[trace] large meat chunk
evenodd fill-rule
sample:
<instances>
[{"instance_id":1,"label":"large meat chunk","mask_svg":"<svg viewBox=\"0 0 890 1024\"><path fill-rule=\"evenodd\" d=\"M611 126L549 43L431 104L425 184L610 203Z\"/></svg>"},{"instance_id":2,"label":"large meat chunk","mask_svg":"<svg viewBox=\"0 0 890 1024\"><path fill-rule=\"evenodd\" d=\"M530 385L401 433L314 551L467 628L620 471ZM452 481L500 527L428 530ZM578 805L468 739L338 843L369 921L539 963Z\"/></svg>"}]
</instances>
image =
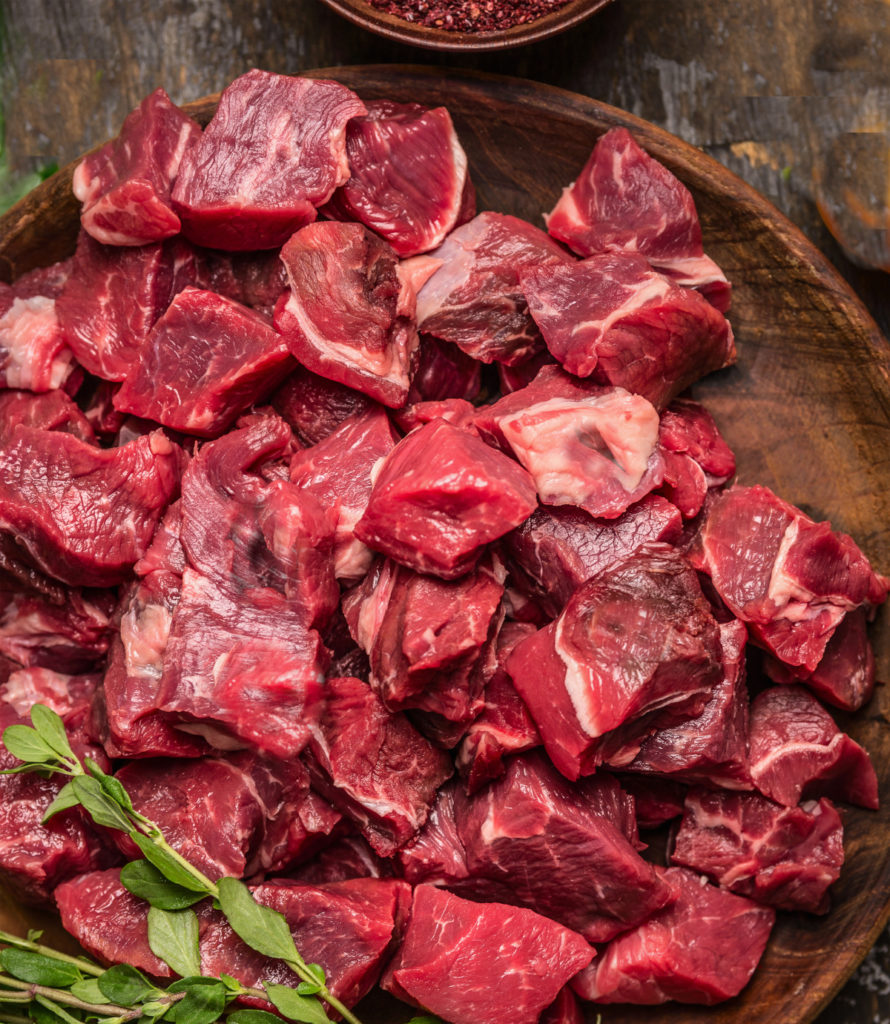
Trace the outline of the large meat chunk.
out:
<instances>
[{"instance_id":1,"label":"large meat chunk","mask_svg":"<svg viewBox=\"0 0 890 1024\"><path fill-rule=\"evenodd\" d=\"M85 230L98 241L108 245L135 246L162 240L179 232L180 222L172 208L170 194L184 151L201 137L200 127L176 107L163 89L156 89L125 120L118 137L83 159L74 172L72 186L74 194L82 202L81 222Z\"/></svg>"},{"instance_id":2,"label":"large meat chunk","mask_svg":"<svg viewBox=\"0 0 890 1024\"><path fill-rule=\"evenodd\" d=\"M685 286L697 288L723 313L729 308L730 285L717 265L703 253L700 225L692 196L668 169L645 153L625 128L614 128L601 137L577 180L568 188L546 220L549 232L582 256L614 251L640 252L658 270Z\"/></svg>"},{"instance_id":3,"label":"large meat chunk","mask_svg":"<svg viewBox=\"0 0 890 1024\"><path fill-rule=\"evenodd\" d=\"M179 486L181 450L158 431L116 449L102 450L71 435L18 426L0 453L0 531L13 535L28 561L43 572L70 585L104 587L122 582L148 547L161 516Z\"/></svg>"},{"instance_id":4,"label":"large meat chunk","mask_svg":"<svg viewBox=\"0 0 890 1024\"><path fill-rule=\"evenodd\" d=\"M641 255L608 252L576 263L534 268L521 274L521 287L550 352L571 373L638 393L660 408L702 376L731 364L736 357L731 327L723 315L697 293L680 286L653 270Z\"/></svg>"},{"instance_id":5,"label":"large meat chunk","mask_svg":"<svg viewBox=\"0 0 890 1024\"><path fill-rule=\"evenodd\" d=\"M16 424L46 430L57 430L69 433L89 443L97 443L92 426L78 407L65 391L55 390L39 394L28 391L12 391L0 392L0 438L8 435Z\"/></svg>"},{"instance_id":6,"label":"large meat chunk","mask_svg":"<svg viewBox=\"0 0 890 1024\"><path fill-rule=\"evenodd\" d=\"M478 905L425 884L415 889L410 918L402 946L381 983L390 992L455 1024L503 1024L505 1007L509 1007L510 1024L537 1024L538 1018L570 978L588 964L595 952L581 936L531 911L499 904Z\"/></svg>"},{"instance_id":7,"label":"large meat chunk","mask_svg":"<svg viewBox=\"0 0 890 1024\"><path fill-rule=\"evenodd\" d=\"M764 795L781 804L794 807L802 797L830 796L873 809L879 807L877 777L867 752L846 734L840 731L831 716L812 695L800 686L781 686L765 690L752 702L750 718L750 770L755 785Z\"/></svg>"},{"instance_id":8,"label":"large meat chunk","mask_svg":"<svg viewBox=\"0 0 890 1024\"><path fill-rule=\"evenodd\" d=\"M274 389L293 366L286 344L261 315L215 293L189 287L179 293L151 330L134 359L133 369L112 401L115 408L200 437L216 437L229 427L243 410Z\"/></svg>"},{"instance_id":9,"label":"large meat chunk","mask_svg":"<svg viewBox=\"0 0 890 1024\"><path fill-rule=\"evenodd\" d=\"M467 161L448 112L444 107L429 109L415 103L398 104L388 100L378 100L367 103L367 115L351 120L346 129L346 147L350 170L350 179L337 190L323 212L334 219L360 221L390 243L400 257L409 257L436 247L464 216L464 193L472 188L467 172Z\"/></svg>"},{"instance_id":10,"label":"large meat chunk","mask_svg":"<svg viewBox=\"0 0 890 1024\"><path fill-rule=\"evenodd\" d=\"M345 146L345 130L348 119L367 112L357 95L336 82L279 75L255 69L237 78L223 91L217 111L201 138L184 153L172 196L185 236L198 244L232 251L277 248L298 228L316 219L316 207L328 201L335 188L348 180L349 170Z\"/></svg>"},{"instance_id":11,"label":"large meat chunk","mask_svg":"<svg viewBox=\"0 0 890 1024\"><path fill-rule=\"evenodd\" d=\"M354 677L327 680L325 711L311 741L311 770L316 788L355 821L375 851L382 856L390 856L410 839L424 823L439 786L451 775L453 769L448 755L434 747L420 735L403 715L389 713L367 684Z\"/></svg>"},{"instance_id":12,"label":"large meat chunk","mask_svg":"<svg viewBox=\"0 0 890 1024\"><path fill-rule=\"evenodd\" d=\"M417 317L420 330L455 344L472 357L486 363L494 361L510 364L522 362L542 346L540 333L529 313L527 303L520 287L520 273L535 267L574 262L570 256L535 226L512 216L486 211L452 232L440 247L429 256L439 266L418 293Z\"/></svg>"},{"instance_id":13,"label":"large meat chunk","mask_svg":"<svg viewBox=\"0 0 890 1024\"><path fill-rule=\"evenodd\" d=\"M557 620L519 644L507 661L507 669L531 712L552 762L570 779L589 773L620 750L626 763L631 760L652 728L654 711L663 727L667 716L679 722L700 713L723 674L719 630L690 565L679 553L663 544L650 544L599 572L576 591Z\"/></svg>"},{"instance_id":14,"label":"large meat chunk","mask_svg":"<svg viewBox=\"0 0 890 1024\"><path fill-rule=\"evenodd\" d=\"M582 998L602 1003L626 1002L650 1006L672 1000L687 1003L712 1005L737 995L749 980L762 955L775 920L775 910L758 906L749 900L706 884L701 876L682 868L667 868L663 877L675 888L676 899L644 923L612 941L595 963L574 979L571 985Z\"/></svg>"},{"instance_id":15,"label":"large meat chunk","mask_svg":"<svg viewBox=\"0 0 890 1024\"><path fill-rule=\"evenodd\" d=\"M419 339L415 319L416 295L412 281L402 272L394 250L369 230L356 223L321 222L307 226L293 236L281 250L291 290L281 297L275 311L275 323L294 356L311 371L349 386L391 407L400 407L407 398Z\"/></svg>"},{"instance_id":16,"label":"large meat chunk","mask_svg":"<svg viewBox=\"0 0 890 1024\"><path fill-rule=\"evenodd\" d=\"M659 441L665 465L665 480L661 492L679 508L685 518L695 517L701 509L709 489L722 486L735 474L735 457L722 437L710 413L700 404L690 400L677 399L662 413L659 431Z\"/></svg>"},{"instance_id":17,"label":"large meat chunk","mask_svg":"<svg viewBox=\"0 0 890 1024\"><path fill-rule=\"evenodd\" d=\"M675 836L671 862L707 875L724 888L781 909L826 913L829 908L828 887L838 879L844 858L842 822L833 805L826 799L792 808L782 807L757 794L733 794L691 789L686 798L683 821Z\"/></svg>"},{"instance_id":18,"label":"large meat chunk","mask_svg":"<svg viewBox=\"0 0 890 1024\"><path fill-rule=\"evenodd\" d=\"M42 295L20 296L15 289L2 284L0 288L0 387L26 389L36 392L52 391L66 386L71 387L72 375L76 373L76 363L65 332L60 323L56 298Z\"/></svg>"},{"instance_id":19,"label":"large meat chunk","mask_svg":"<svg viewBox=\"0 0 890 1024\"><path fill-rule=\"evenodd\" d=\"M525 520L538 505L530 475L516 463L472 435L438 419L404 437L385 460L378 473L365 514L355 527L355 535L366 544L414 570L453 579L467 572L477 560L484 545L499 538Z\"/></svg>"}]
</instances>

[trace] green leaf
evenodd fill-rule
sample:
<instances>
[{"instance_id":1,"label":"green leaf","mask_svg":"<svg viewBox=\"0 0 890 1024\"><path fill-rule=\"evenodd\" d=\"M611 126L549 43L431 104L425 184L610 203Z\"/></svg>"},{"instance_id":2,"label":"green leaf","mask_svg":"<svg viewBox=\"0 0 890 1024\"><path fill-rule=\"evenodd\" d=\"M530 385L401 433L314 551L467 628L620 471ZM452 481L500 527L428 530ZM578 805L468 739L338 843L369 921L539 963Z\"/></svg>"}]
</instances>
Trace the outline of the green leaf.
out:
<instances>
[{"instance_id":1,"label":"green leaf","mask_svg":"<svg viewBox=\"0 0 890 1024\"><path fill-rule=\"evenodd\" d=\"M156 867L146 860L131 861L121 869L120 880L128 891L147 902L152 906L165 910L178 910L187 908L205 898L204 894L193 891L169 881L164 876Z\"/></svg>"},{"instance_id":2,"label":"green leaf","mask_svg":"<svg viewBox=\"0 0 890 1024\"><path fill-rule=\"evenodd\" d=\"M155 866L169 881L186 889L206 895L207 891L205 885L188 872L188 870L165 849L157 845L150 839L135 830L130 830L129 835L149 862Z\"/></svg>"},{"instance_id":3,"label":"green leaf","mask_svg":"<svg viewBox=\"0 0 890 1024\"><path fill-rule=\"evenodd\" d=\"M174 972L184 977L199 975L201 971L198 947L199 928L197 915L191 910L168 911L152 906L148 913L148 942L152 952L170 966Z\"/></svg>"},{"instance_id":4,"label":"green leaf","mask_svg":"<svg viewBox=\"0 0 890 1024\"><path fill-rule=\"evenodd\" d=\"M29 942L37 943L43 935L43 929L29 929L26 937Z\"/></svg>"},{"instance_id":5,"label":"green leaf","mask_svg":"<svg viewBox=\"0 0 890 1024\"><path fill-rule=\"evenodd\" d=\"M99 782L103 790L118 804L127 811L135 811L130 797L123 785L114 777L105 773L93 759L86 757L84 763L89 774Z\"/></svg>"},{"instance_id":6,"label":"green leaf","mask_svg":"<svg viewBox=\"0 0 890 1024\"><path fill-rule=\"evenodd\" d=\"M283 915L256 902L246 886L234 878L223 878L218 882L220 906L229 923L237 935L254 950L273 958L301 962L291 932Z\"/></svg>"},{"instance_id":7,"label":"green leaf","mask_svg":"<svg viewBox=\"0 0 890 1024\"><path fill-rule=\"evenodd\" d=\"M82 1024L79 1020L66 1011L63 1007L45 997L38 994L34 996L34 1000L29 1009L32 1018L38 1021L54 1022L54 1024L58 1024L59 1019L69 1024ZM38 1007L48 1011L47 1016L42 1018L36 1017L34 1012Z\"/></svg>"},{"instance_id":8,"label":"green leaf","mask_svg":"<svg viewBox=\"0 0 890 1024\"><path fill-rule=\"evenodd\" d=\"M326 984L326 975L322 966L316 963L306 964L306 970L314 980L314 982L301 981L296 987L297 993L305 996L317 994Z\"/></svg>"},{"instance_id":9,"label":"green leaf","mask_svg":"<svg viewBox=\"0 0 890 1024\"><path fill-rule=\"evenodd\" d=\"M35 730L25 725L17 724L8 727L4 730L2 738L6 748L13 756L27 764L42 764L54 762L56 758L55 754L51 747L39 736Z\"/></svg>"},{"instance_id":10,"label":"green leaf","mask_svg":"<svg viewBox=\"0 0 890 1024\"><path fill-rule=\"evenodd\" d=\"M97 978L98 985L106 1001L122 1005L131 1005L144 1001L157 993L157 989L138 969L126 964L114 965Z\"/></svg>"},{"instance_id":11,"label":"green leaf","mask_svg":"<svg viewBox=\"0 0 890 1024\"><path fill-rule=\"evenodd\" d=\"M319 985L324 986L326 983L326 974L323 967L319 964L315 963L306 964L306 970L310 975Z\"/></svg>"},{"instance_id":12,"label":"green leaf","mask_svg":"<svg viewBox=\"0 0 890 1024\"><path fill-rule=\"evenodd\" d=\"M226 988L218 979L199 977L187 977L169 986L168 991L172 993L186 991L185 997L174 1005L165 1019L173 1021L177 1024L211 1024L219 1019L226 1006Z\"/></svg>"},{"instance_id":13,"label":"green leaf","mask_svg":"<svg viewBox=\"0 0 890 1024\"><path fill-rule=\"evenodd\" d=\"M100 783L95 779L85 776L75 776L71 781L73 790L81 804L97 824L125 832L130 832L131 825L118 805L103 791Z\"/></svg>"},{"instance_id":14,"label":"green leaf","mask_svg":"<svg viewBox=\"0 0 890 1024\"><path fill-rule=\"evenodd\" d=\"M301 996L292 988L282 985L263 984L272 1004L288 1019L306 1024L326 1024L329 1019L321 1003L316 998Z\"/></svg>"},{"instance_id":15,"label":"green leaf","mask_svg":"<svg viewBox=\"0 0 890 1024\"><path fill-rule=\"evenodd\" d=\"M219 977L222 982L230 992L239 993L242 991L243 986L239 981L230 975L223 973L221 973Z\"/></svg>"},{"instance_id":16,"label":"green leaf","mask_svg":"<svg viewBox=\"0 0 890 1024\"><path fill-rule=\"evenodd\" d=\"M228 1024L280 1024L280 1017L265 1011L253 1009L242 1009L230 1014L226 1019Z\"/></svg>"},{"instance_id":17,"label":"green leaf","mask_svg":"<svg viewBox=\"0 0 890 1024\"><path fill-rule=\"evenodd\" d=\"M99 987L98 982L96 978L91 978L78 982L70 987L71 994L82 1001L95 1004L100 1004L106 1002L106 997Z\"/></svg>"},{"instance_id":18,"label":"green leaf","mask_svg":"<svg viewBox=\"0 0 890 1024\"><path fill-rule=\"evenodd\" d=\"M30 717L35 730L43 741L59 756L66 759L76 760L67 736L63 721L58 714L45 705L38 703L31 708Z\"/></svg>"},{"instance_id":19,"label":"green leaf","mask_svg":"<svg viewBox=\"0 0 890 1024\"><path fill-rule=\"evenodd\" d=\"M33 984L55 988L65 988L83 979L82 974L74 965L47 957L38 953L12 948L7 948L0 951L0 965L15 978Z\"/></svg>"},{"instance_id":20,"label":"green leaf","mask_svg":"<svg viewBox=\"0 0 890 1024\"><path fill-rule=\"evenodd\" d=\"M67 782L62 788L47 808L41 820L41 824L46 824L49 820L57 814L63 811L79 805L80 802L74 789L71 782Z\"/></svg>"}]
</instances>

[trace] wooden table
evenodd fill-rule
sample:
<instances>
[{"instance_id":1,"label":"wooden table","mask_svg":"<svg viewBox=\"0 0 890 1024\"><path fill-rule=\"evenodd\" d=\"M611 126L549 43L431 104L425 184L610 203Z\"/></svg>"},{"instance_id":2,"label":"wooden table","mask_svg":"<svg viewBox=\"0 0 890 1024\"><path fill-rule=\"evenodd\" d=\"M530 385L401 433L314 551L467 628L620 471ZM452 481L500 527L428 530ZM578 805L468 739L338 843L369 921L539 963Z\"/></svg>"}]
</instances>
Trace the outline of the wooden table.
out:
<instances>
[{"instance_id":1,"label":"wooden table","mask_svg":"<svg viewBox=\"0 0 890 1024\"><path fill-rule=\"evenodd\" d=\"M54 161L61 165L117 130L126 113L159 84L179 103L216 91L252 65L283 72L342 64L423 63L518 75L581 92L634 112L704 149L774 201L842 271L885 332L890 335L890 278L882 271L864 270L849 261L822 221L816 203L830 206L850 185L875 212L887 201L890 161L890 5L884 0L727 0L712 5L692 0L620 0L569 35L528 47L473 57L432 54L371 37L335 15L316 0L150 0L0 0L0 81L9 168L20 175ZM888 1024L890 1020L890 930L883 935L857 974L819 1019L819 1024Z\"/></svg>"}]
</instances>

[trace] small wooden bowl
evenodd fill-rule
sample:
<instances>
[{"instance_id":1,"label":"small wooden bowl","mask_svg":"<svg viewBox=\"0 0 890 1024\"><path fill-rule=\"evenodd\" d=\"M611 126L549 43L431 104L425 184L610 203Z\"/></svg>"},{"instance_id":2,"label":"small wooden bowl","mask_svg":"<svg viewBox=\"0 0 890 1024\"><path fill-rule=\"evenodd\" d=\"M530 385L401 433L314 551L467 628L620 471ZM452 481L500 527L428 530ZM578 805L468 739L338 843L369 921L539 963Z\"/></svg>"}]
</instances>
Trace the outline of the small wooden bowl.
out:
<instances>
[{"instance_id":1,"label":"small wooden bowl","mask_svg":"<svg viewBox=\"0 0 890 1024\"><path fill-rule=\"evenodd\" d=\"M329 7L355 24L390 40L434 50L455 52L499 50L535 42L548 38L575 26L608 4L612 0L571 0L562 7L533 21L502 30L475 33L427 27L378 10L365 0L321 0Z\"/></svg>"}]
</instances>

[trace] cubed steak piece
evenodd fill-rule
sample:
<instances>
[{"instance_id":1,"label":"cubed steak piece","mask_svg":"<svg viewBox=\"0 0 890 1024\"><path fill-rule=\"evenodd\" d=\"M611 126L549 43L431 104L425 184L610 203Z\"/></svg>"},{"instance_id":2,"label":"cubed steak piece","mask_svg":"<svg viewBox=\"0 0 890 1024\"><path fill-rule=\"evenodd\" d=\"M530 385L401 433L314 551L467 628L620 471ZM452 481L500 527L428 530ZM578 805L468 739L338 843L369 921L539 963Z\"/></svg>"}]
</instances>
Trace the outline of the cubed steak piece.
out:
<instances>
[{"instance_id":1,"label":"cubed steak piece","mask_svg":"<svg viewBox=\"0 0 890 1024\"><path fill-rule=\"evenodd\" d=\"M729 282L718 266L703 253L700 225L692 195L667 168L644 152L625 128L614 128L601 137L576 181L565 190L553 211L546 218L549 233L582 256L615 251L639 252L647 258L654 268L685 286L698 289L723 313L729 308L731 293Z\"/></svg>"},{"instance_id":2,"label":"cubed steak piece","mask_svg":"<svg viewBox=\"0 0 890 1024\"><path fill-rule=\"evenodd\" d=\"M346 836L323 849L310 861L289 872L289 877L298 882L315 885L330 882L339 882L357 878L388 878L398 876L398 865L392 859L379 857L360 835Z\"/></svg>"},{"instance_id":3,"label":"cubed steak piece","mask_svg":"<svg viewBox=\"0 0 890 1024\"><path fill-rule=\"evenodd\" d=\"M0 701L8 705L22 718L26 718L35 703L43 703L63 718L78 737L86 726L91 702L101 681L101 673L67 674L40 667L17 669L10 666L11 671L0 687Z\"/></svg>"},{"instance_id":4,"label":"cubed steak piece","mask_svg":"<svg viewBox=\"0 0 890 1024\"><path fill-rule=\"evenodd\" d=\"M75 170L72 182L73 195L82 203L81 222L85 230L100 243L118 246L137 246L171 237L180 231L180 220L173 211L170 194L184 151L200 139L201 127L173 104L166 92L160 88L151 94L126 118L118 136L82 160Z\"/></svg>"},{"instance_id":5,"label":"cubed steak piece","mask_svg":"<svg viewBox=\"0 0 890 1024\"><path fill-rule=\"evenodd\" d=\"M471 434L438 419L406 436L381 464L365 513L355 528L355 535L370 547L415 570L453 580L474 566L484 546L522 523L538 505L530 474L516 463Z\"/></svg>"},{"instance_id":6,"label":"cubed steak piece","mask_svg":"<svg viewBox=\"0 0 890 1024\"><path fill-rule=\"evenodd\" d=\"M416 323L416 295L412 281L403 273L393 248L360 224L319 221L298 231L283 247L281 257L286 269L290 290L281 296L275 310L275 324L295 358L311 371L351 387L393 408L401 406L407 397L419 342Z\"/></svg>"},{"instance_id":7,"label":"cubed steak piece","mask_svg":"<svg viewBox=\"0 0 890 1024\"><path fill-rule=\"evenodd\" d=\"M309 765L315 787L356 823L377 854L389 857L410 839L424 823L439 786L452 774L453 767L447 753L435 748L400 714L391 714L367 684L356 678L328 679L325 687L326 705L320 724L311 739Z\"/></svg>"},{"instance_id":8,"label":"cubed steak piece","mask_svg":"<svg viewBox=\"0 0 890 1024\"><path fill-rule=\"evenodd\" d=\"M279 415L290 425L300 442L308 446L314 445L328 437L345 420L354 414L361 413L375 406L373 400L347 386L317 375L299 365L271 396L270 402Z\"/></svg>"},{"instance_id":9,"label":"cubed steak piece","mask_svg":"<svg viewBox=\"0 0 890 1024\"><path fill-rule=\"evenodd\" d=\"M595 952L581 936L531 911L494 903L480 906L428 885L415 888L410 917L401 948L380 983L387 991L454 1024L504 1024L506 1007L511 1024L536 1024L542 1011L552 1003L565 983L590 961Z\"/></svg>"},{"instance_id":10,"label":"cubed steak piece","mask_svg":"<svg viewBox=\"0 0 890 1024\"><path fill-rule=\"evenodd\" d=\"M573 258L538 228L516 217L487 211L453 231L429 257L437 269L419 291L417 301L417 320L422 331L455 344L470 356L485 363L496 361L511 364L522 362L542 346L541 335L530 315L519 281L521 271L542 265L555 265L574 262Z\"/></svg>"},{"instance_id":11,"label":"cubed steak piece","mask_svg":"<svg viewBox=\"0 0 890 1024\"><path fill-rule=\"evenodd\" d=\"M675 890L675 899L647 921L610 942L595 963L572 980L572 988L584 999L600 1003L628 1003L653 1005L671 1001L711 1005L736 996L748 982L762 955L775 920L775 911L708 884L703 877L680 867L664 870L664 878Z\"/></svg>"},{"instance_id":12,"label":"cubed steak piece","mask_svg":"<svg viewBox=\"0 0 890 1024\"><path fill-rule=\"evenodd\" d=\"M585 1024L585 1017L582 1007L570 987L566 986L562 989L554 1002L544 1011L539 1020L539 1024Z\"/></svg>"},{"instance_id":13,"label":"cubed steak piece","mask_svg":"<svg viewBox=\"0 0 890 1024\"><path fill-rule=\"evenodd\" d=\"M451 343L439 339L429 334L421 335L417 366L407 401L411 403L422 402L439 402L451 399L462 399L469 402L478 397L481 389L481 364Z\"/></svg>"},{"instance_id":14,"label":"cubed steak piece","mask_svg":"<svg viewBox=\"0 0 890 1024\"><path fill-rule=\"evenodd\" d=\"M15 591L0 589L0 653L27 667L33 666L64 673L76 674L93 670L108 650L115 631L114 620L117 601L115 592L107 590L85 591L73 588L67 591L65 602L57 603L40 594L30 594L16 587Z\"/></svg>"},{"instance_id":15,"label":"cubed steak piece","mask_svg":"<svg viewBox=\"0 0 890 1024\"><path fill-rule=\"evenodd\" d=\"M412 256L439 246L458 222L468 219L463 201L467 190L474 195L467 171L467 158L445 107L430 109L415 103L399 104L385 99L368 102L366 115L350 121L346 129L346 150L351 174L347 182L337 189L322 213L335 220L360 221L390 243L401 258ZM475 213L474 202L468 216Z\"/></svg>"},{"instance_id":16,"label":"cubed steak piece","mask_svg":"<svg viewBox=\"0 0 890 1024\"><path fill-rule=\"evenodd\" d=\"M779 686L763 691L752 702L750 717L750 771L755 785L764 795L781 804L792 807L802 798L829 796L876 810L879 805L877 777L867 752L846 734L839 730L832 717L813 696L800 686Z\"/></svg>"},{"instance_id":17,"label":"cubed steak piece","mask_svg":"<svg viewBox=\"0 0 890 1024\"><path fill-rule=\"evenodd\" d=\"M458 779L452 779L440 788L427 820L417 835L398 851L398 861L404 878L414 886L424 883L446 887L450 890L477 899L483 891L490 901L509 902L509 891L479 879L471 879L467 864L466 852L458 832L456 816L456 802L459 786Z\"/></svg>"},{"instance_id":18,"label":"cubed steak piece","mask_svg":"<svg viewBox=\"0 0 890 1024\"><path fill-rule=\"evenodd\" d=\"M46 392L77 385L79 372L66 334L60 322L57 298L43 295L20 295L16 288L0 283L0 388L26 389L35 392Z\"/></svg>"},{"instance_id":19,"label":"cubed steak piece","mask_svg":"<svg viewBox=\"0 0 890 1024\"><path fill-rule=\"evenodd\" d=\"M788 910L801 910L821 914L829 910L828 887L838 879L844 858L842 821L829 800L812 801L795 808L783 807L757 794L727 793L696 789L687 794L683 820L675 836L671 862L707 875L720 886L761 903Z\"/></svg>"},{"instance_id":20,"label":"cubed steak piece","mask_svg":"<svg viewBox=\"0 0 890 1024\"><path fill-rule=\"evenodd\" d=\"M655 829L683 814L687 786L681 783L658 777L627 774L620 777L622 788L633 796L637 821L640 829Z\"/></svg>"},{"instance_id":21,"label":"cubed steak piece","mask_svg":"<svg viewBox=\"0 0 890 1024\"><path fill-rule=\"evenodd\" d=\"M16 278L12 286L2 285L0 289L0 304L2 304L2 296L7 294L6 289L11 287L11 292L21 298L28 298L36 296L42 296L55 299L59 297L72 268L73 258L68 259L57 262L44 267L36 267Z\"/></svg>"},{"instance_id":22,"label":"cubed steak piece","mask_svg":"<svg viewBox=\"0 0 890 1024\"><path fill-rule=\"evenodd\" d=\"M145 553L164 510L178 489L182 451L159 430L117 449L100 449L66 433L16 426L0 455L0 531L14 537L26 561L48 575L72 586L107 587L126 580L135 562Z\"/></svg>"},{"instance_id":23,"label":"cubed steak piece","mask_svg":"<svg viewBox=\"0 0 890 1024\"><path fill-rule=\"evenodd\" d=\"M685 518L692 518L700 512L709 489L723 486L735 473L735 457L722 437L710 413L700 403L677 398L662 413L659 430L659 442L665 465L665 480L660 492L678 507Z\"/></svg>"},{"instance_id":24,"label":"cubed steak piece","mask_svg":"<svg viewBox=\"0 0 890 1024\"><path fill-rule=\"evenodd\" d=\"M669 708L675 724L700 713L723 677L719 630L691 566L678 552L664 544L649 544L607 567L578 588L557 620L520 643L509 657L506 667L533 717L552 762L570 779L589 774L618 750L629 763L653 727L654 712L664 728Z\"/></svg>"},{"instance_id":25,"label":"cubed steak piece","mask_svg":"<svg viewBox=\"0 0 890 1024\"><path fill-rule=\"evenodd\" d=\"M652 269L643 257L632 253L606 253L575 263L532 268L522 273L520 283L531 313L551 353L571 373L641 395L660 408L701 377L735 361L733 334L727 318L697 293L680 286Z\"/></svg>"},{"instance_id":26,"label":"cubed steak piece","mask_svg":"<svg viewBox=\"0 0 890 1024\"><path fill-rule=\"evenodd\" d=\"M35 394L30 391L11 390L0 393L0 438L7 436L16 424L44 430L57 430L71 434L83 441L93 444L97 443L94 431L88 420L66 392L58 390Z\"/></svg>"},{"instance_id":27,"label":"cubed steak piece","mask_svg":"<svg viewBox=\"0 0 890 1024\"><path fill-rule=\"evenodd\" d=\"M336 82L280 75L254 69L234 80L222 93L216 113L199 140L184 153L171 197L185 236L197 244L234 251L275 248L283 244L294 231L317 218L316 211L349 176L345 139L346 122L367 110L354 93Z\"/></svg>"},{"instance_id":28,"label":"cubed steak piece","mask_svg":"<svg viewBox=\"0 0 890 1024\"><path fill-rule=\"evenodd\" d=\"M890 581L876 573L850 536L833 532L828 522L817 523L763 486L735 487L716 496L708 505L706 517L691 554L697 566L710 576L716 591L735 616L746 622L753 640L787 664L813 672L823 657L830 638L846 613L862 605L874 605L886 600Z\"/></svg>"},{"instance_id":29,"label":"cubed steak piece","mask_svg":"<svg viewBox=\"0 0 890 1024\"><path fill-rule=\"evenodd\" d=\"M135 355L133 369L113 399L115 408L190 434L206 437L218 437L252 404L272 391L294 366L286 344L261 315L229 299L189 286L176 296L164 314L158 320Z\"/></svg>"}]
</instances>

